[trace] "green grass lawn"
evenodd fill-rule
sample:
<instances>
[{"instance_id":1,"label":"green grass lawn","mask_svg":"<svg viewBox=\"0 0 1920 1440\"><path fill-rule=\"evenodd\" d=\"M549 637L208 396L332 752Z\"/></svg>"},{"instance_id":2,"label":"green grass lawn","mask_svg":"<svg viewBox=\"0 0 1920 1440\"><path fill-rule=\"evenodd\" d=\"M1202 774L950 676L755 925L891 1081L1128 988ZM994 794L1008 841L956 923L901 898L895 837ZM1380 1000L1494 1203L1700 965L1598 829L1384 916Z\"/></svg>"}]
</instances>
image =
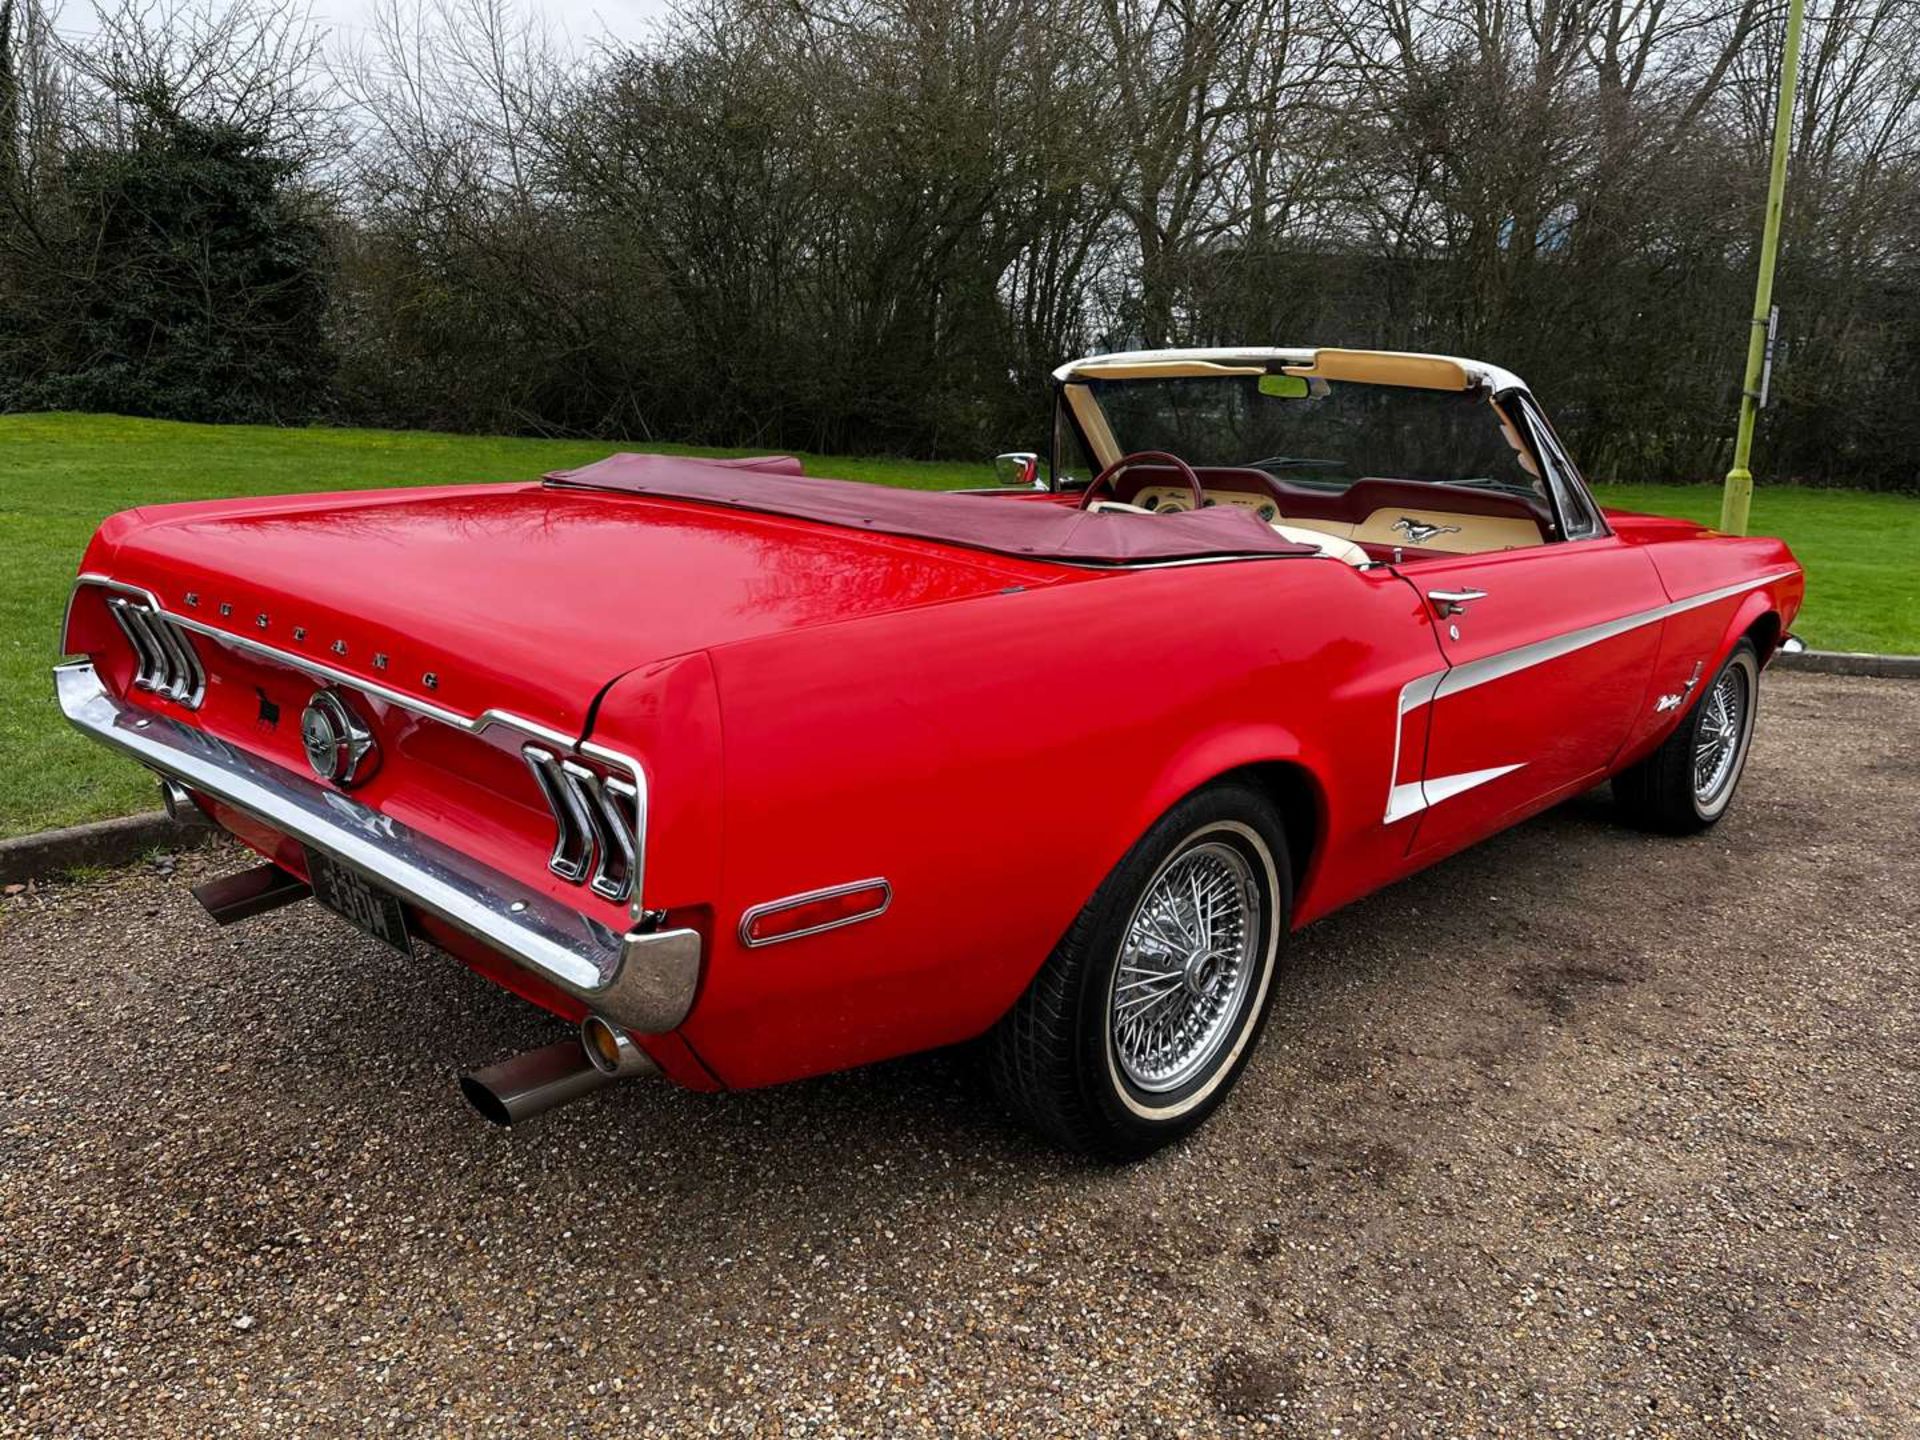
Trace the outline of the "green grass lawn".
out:
<instances>
[{"instance_id":1,"label":"green grass lawn","mask_svg":"<svg viewBox=\"0 0 1920 1440\"><path fill-rule=\"evenodd\" d=\"M577 465L634 445L362 430L203 426L92 415L0 415L0 702L0 836L152 808L151 777L82 738L59 718L47 672L55 661L60 617L78 558L93 528L109 513L132 506L196 498L474 481L530 479L548 470ZM1815 647L1920 652L1920 502L1884 496L1762 487L1753 504L1753 529L1786 536L1810 571L1809 599L1797 630ZM804 455L809 473L927 488L991 483L988 466ZM1711 487L1601 486L1605 504L1710 520L1718 516L1718 490ZM648 446L688 454L745 453Z\"/></svg>"}]
</instances>

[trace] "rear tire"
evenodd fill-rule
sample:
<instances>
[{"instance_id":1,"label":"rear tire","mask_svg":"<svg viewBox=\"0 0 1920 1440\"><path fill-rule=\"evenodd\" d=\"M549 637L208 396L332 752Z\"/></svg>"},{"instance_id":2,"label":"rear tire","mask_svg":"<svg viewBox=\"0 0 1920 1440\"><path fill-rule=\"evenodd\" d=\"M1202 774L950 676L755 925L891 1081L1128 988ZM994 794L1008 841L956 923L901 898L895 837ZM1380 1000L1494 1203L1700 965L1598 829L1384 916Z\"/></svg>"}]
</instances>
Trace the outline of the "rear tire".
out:
<instances>
[{"instance_id":1,"label":"rear tire","mask_svg":"<svg viewBox=\"0 0 1920 1440\"><path fill-rule=\"evenodd\" d=\"M1244 784L1225 782L1195 793L1176 805L1131 848L1097 890L1018 1002L987 1037L988 1071L1003 1102L1032 1129L1062 1147L1114 1160L1137 1159L1195 1130L1222 1101L1249 1059L1268 1012L1272 984L1289 927L1292 897L1284 828L1271 799Z\"/></svg>"},{"instance_id":2,"label":"rear tire","mask_svg":"<svg viewBox=\"0 0 1920 1440\"><path fill-rule=\"evenodd\" d=\"M1673 733L1647 757L1613 777L1615 800L1630 822L1657 833L1680 835L1702 832L1716 823L1727 810L1746 763L1757 713L1759 661L1752 641L1742 638Z\"/></svg>"}]
</instances>

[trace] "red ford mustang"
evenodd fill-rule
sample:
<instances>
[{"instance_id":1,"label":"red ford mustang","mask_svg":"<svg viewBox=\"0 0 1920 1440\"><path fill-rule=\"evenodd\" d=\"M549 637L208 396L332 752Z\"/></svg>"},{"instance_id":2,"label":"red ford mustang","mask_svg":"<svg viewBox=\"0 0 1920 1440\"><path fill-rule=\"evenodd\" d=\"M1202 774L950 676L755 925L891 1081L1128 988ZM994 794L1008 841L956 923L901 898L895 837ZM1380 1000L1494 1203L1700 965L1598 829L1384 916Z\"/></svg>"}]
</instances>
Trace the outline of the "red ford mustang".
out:
<instances>
[{"instance_id":1,"label":"red ford mustang","mask_svg":"<svg viewBox=\"0 0 1920 1440\"><path fill-rule=\"evenodd\" d=\"M1232 1085L1260 1031L1289 931L1608 777L1628 818L1669 834L1709 827L1726 811L1748 753L1761 670L1786 640L1804 578L1784 544L1599 508L1523 383L1489 364L1383 352L1253 349L1107 354L1058 370L1048 480L1032 454L1000 457L1013 489L927 494L804 477L789 459L719 462L623 455L542 482L182 504L112 516L89 545L67 617L58 698L73 724L159 773L171 810L224 825L266 862L199 892L223 923L309 896L399 950L423 939L571 1023L580 1035L463 1078L482 1113L509 1122L623 1077L658 1074L697 1088L760 1086L978 1037L1009 1106L1056 1142L1109 1156L1139 1155L1197 1127Z\"/></svg>"}]
</instances>

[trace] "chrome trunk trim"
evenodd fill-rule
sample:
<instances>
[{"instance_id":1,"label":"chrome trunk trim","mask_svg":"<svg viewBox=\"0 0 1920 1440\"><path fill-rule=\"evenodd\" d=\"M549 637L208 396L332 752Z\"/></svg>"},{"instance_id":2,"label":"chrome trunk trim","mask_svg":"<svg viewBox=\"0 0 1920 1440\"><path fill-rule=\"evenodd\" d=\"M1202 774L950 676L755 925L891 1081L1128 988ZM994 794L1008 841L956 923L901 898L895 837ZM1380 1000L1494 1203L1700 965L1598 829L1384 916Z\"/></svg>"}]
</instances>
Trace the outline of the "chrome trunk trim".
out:
<instances>
[{"instance_id":1,"label":"chrome trunk trim","mask_svg":"<svg viewBox=\"0 0 1920 1440\"><path fill-rule=\"evenodd\" d=\"M58 665L54 672L59 703L67 718L82 732L203 795L219 800L377 880L408 903L469 935L526 971L639 1034L660 1033L678 1027L692 1006L699 979L702 943L692 929L622 933L354 799L252 755L200 729L116 698L107 691L90 661Z\"/></svg>"},{"instance_id":2,"label":"chrome trunk trim","mask_svg":"<svg viewBox=\"0 0 1920 1440\"><path fill-rule=\"evenodd\" d=\"M648 793L646 773L632 756L590 740L577 743L575 737L503 709L492 708L470 716L312 658L212 626L196 618L167 611L153 591L94 572L82 572L70 592L61 630L61 644L70 631L74 598L82 587L91 586L136 599L165 624L207 637L235 649L372 696L411 712L475 735L495 726L509 729L565 752L575 750L620 772L622 785L630 787L634 818L634 854L626 894L630 916L637 924L645 915L643 888ZM112 612L138 653L142 647L117 610ZM206 678L195 655L193 668L203 692ZM429 690L439 687L438 676L430 671L423 678ZM181 634L178 642L192 656L191 643ZM296 636L304 634L304 627L295 627Z\"/></svg>"},{"instance_id":3,"label":"chrome trunk trim","mask_svg":"<svg viewBox=\"0 0 1920 1440\"><path fill-rule=\"evenodd\" d=\"M555 842L548 865L550 871L571 883L578 883L584 879L593 855L593 845L584 810L562 777L560 762L554 752L529 744L521 751L555 820Z\"/></svg>"},{"instance_id":4,"label":"chrome trunk trim","mask_svg":"<svg viewBox=\"0 0 1920 1440\"><path fill-rule=\"evenodd\" d=\"M555 823L555 842L548 869L573 885L586 882L594 893L617 903L630 899L639 867L638 788L627 781L603 778L598 772L537 745L526 745L521 751L546 801Z\"/></svg>"}]
</instances>

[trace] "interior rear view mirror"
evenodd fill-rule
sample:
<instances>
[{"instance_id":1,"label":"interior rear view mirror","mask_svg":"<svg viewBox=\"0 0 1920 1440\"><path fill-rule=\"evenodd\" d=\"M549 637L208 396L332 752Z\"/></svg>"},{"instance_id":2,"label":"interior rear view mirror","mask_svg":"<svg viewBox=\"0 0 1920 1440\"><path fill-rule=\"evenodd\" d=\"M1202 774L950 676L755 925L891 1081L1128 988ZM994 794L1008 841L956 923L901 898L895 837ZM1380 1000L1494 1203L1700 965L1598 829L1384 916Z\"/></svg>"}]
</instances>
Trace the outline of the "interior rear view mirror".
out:
<instances>
[{"instance_id":1,"label":"interior rear view mirror","mask_svg":"<svg viewBox=\"0 0 1920 1440\"><path fill-rule=\"evenodd\" d=\"M1278 398L1306 398L1310 393L1310 385L1307 377L1282 374L1265 374L1259 377L1258 388L1262 395Z\"/></svg>"}]
</instances>

